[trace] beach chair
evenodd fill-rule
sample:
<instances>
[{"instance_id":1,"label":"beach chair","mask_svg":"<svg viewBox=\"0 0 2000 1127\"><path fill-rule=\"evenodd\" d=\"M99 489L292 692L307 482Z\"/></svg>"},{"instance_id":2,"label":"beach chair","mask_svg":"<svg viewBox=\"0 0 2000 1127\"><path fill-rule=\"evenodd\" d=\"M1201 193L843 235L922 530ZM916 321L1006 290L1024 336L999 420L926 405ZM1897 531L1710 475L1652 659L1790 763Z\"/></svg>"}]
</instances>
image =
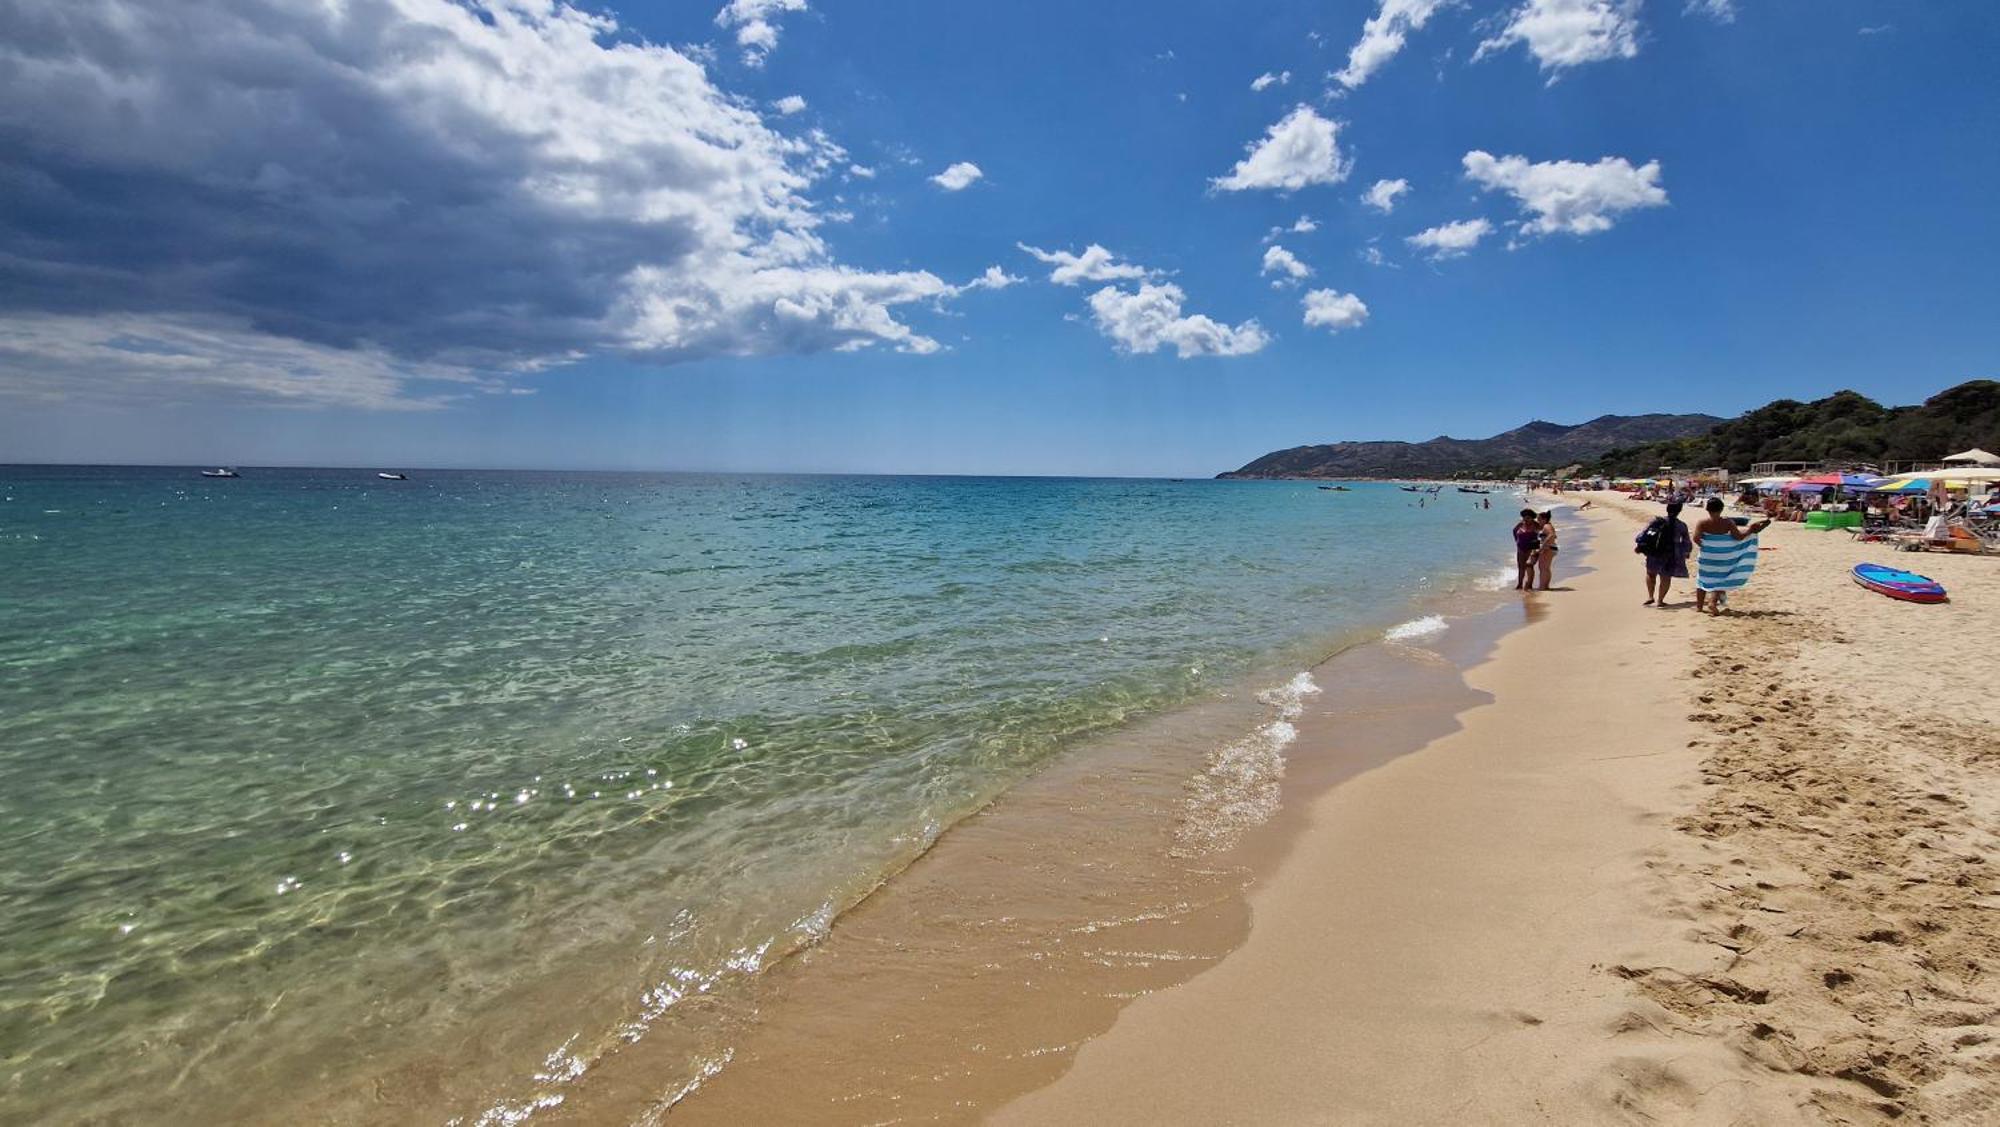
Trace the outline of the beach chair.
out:
<instances>
[{"instance_id":1,"label":"beach chair","mask_svg":"<svg viewBox=\"0 0 2000 1127\"><path fill-rule=\"evenodd\" d=\"M1955 519L1941 526L1933 525L1918 531L1894 533L1884 538L1894 544L1900 551L1943 551L1967 554L1982 554L1992 549L1987 540L1967 527L1963 521Z\"/></svg>"}]
</instances>

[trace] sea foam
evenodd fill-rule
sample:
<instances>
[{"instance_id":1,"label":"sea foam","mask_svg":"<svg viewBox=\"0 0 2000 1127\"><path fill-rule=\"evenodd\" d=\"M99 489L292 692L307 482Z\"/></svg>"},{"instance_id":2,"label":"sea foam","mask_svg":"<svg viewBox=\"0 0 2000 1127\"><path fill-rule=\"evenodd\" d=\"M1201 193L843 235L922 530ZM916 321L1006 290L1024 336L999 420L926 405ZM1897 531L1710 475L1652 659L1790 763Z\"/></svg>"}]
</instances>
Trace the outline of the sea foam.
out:
<instances>
[{"instance_id":1,"label":"sea foam","mask_svg":"<svg viewBox=\"0 0 2000 1127\"><path fill-rule=\"evenodd\" d=\"M1446 620L1440 615L1428 615L1402 623L1387 630L1384 636L1387 640L1397 642L1407 642L1434 635L1444 632L1448 627Z\"/></svg>"},{"instance_id":2,"label":"sea foam","mask_svg":"<svg viewBox=\"0 0 2000 1127\"><path fill-rule=\"evenodd\" d=\"M1303 714L1305 699L1322 691L1308 672L1300 672L1283 685L1258 693L1259 701L1276 709L1276 716L1246 736L1227 744L1212 755L1204 771L1190 781L1174 852L1182 856L1212 853L1233 845L1247 829L1265 821L1277 811L1285 765L1284 750L1298 738L1294 722Z\"/></svg>"}]
</instances>

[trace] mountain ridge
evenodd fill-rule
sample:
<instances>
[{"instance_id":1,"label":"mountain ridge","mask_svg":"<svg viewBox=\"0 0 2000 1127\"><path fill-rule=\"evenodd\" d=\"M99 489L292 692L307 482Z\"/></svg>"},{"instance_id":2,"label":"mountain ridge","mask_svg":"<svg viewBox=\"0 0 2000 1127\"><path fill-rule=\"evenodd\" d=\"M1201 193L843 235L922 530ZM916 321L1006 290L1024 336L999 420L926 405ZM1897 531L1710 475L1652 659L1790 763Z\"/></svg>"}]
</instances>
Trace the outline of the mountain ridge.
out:
<instances>
[{"instance_id":1,"label":"mountain ridge","mask_svg":"<svg viewBox=\"0 0 2000 1127\"><path fill-rule=\"evenodd\" d=\"M1235 470L1217 474L1220 479L1312 478L1434 478L1469 473L1503 477L1524 466L1557 467L1602 457L1610 451L1703 434L1726 420L1712 415L1656 413L1630 416L1606 414L1579 424L1561 424L1538 418L1485 439L1462 439L1444 435L1422 442L1379 440L1306 445L1270 452Z\"/></svg>"}]
</instances>

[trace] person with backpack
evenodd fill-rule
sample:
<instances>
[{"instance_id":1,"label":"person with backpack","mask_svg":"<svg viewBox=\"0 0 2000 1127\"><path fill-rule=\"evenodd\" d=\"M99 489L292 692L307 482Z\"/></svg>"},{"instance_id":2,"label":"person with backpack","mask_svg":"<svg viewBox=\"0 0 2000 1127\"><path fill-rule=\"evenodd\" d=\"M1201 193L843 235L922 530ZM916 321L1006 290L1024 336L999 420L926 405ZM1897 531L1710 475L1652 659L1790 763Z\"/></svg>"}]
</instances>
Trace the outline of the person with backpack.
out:
<instances>
[{"instance_id":1,"label":"person with backpack","mask_svg":"<svg viewBox=\"0 0 2000 1127\"><path fill-rule=\"evenodd\" d=\"M1693 549L1693 541L1687 525L1679 518L1684 505L1678 501L1667 503L1665 516L1653 519L1635 538L1635 552L1645 557L1647 598L1643 605L1665 607L1672 579L1688 577L1687 560Z\"/></svg>"}]
</instances>

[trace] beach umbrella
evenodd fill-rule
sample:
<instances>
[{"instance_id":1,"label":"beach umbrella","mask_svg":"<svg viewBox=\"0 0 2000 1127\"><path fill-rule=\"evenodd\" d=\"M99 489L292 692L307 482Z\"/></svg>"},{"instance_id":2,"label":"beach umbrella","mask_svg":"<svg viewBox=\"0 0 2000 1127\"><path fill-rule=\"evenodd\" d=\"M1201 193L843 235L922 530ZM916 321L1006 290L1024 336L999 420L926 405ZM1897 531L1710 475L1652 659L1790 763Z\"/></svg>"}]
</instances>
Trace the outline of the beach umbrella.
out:
<instances>
[{"instance_id":1,"label":"beach umbrella","mask_svg":"<svg viewBox=\"0 0 2000 1127\"><path fill-rule=\"evenodd\" d=\"M1908 473L1895 476L1883 484L1900 484L1913 481L1927 484L1933 481L1941 481L1951 488L1963 488L1974 482L2000 481L2000 468L1955 467L1947 469Z\"/></svg>"},{"instance_id":2,"label":"beach umbrella","mask_svg":"<svg viewBox=\"0 0 2000 1127\"><path fill-rule=\"evenodd\" d=\"M1866 490L1880 483L1883 479L1875 475L1852 473L1833 473L1829 472L1802 477L1788 489L1835 487L1852 490Z\"/></svg>"},{"instance_id":3,"label":"beach umbrella","mask_svg":"<svg viewBox=\"0 0 2000 1127\"><path fill-rule=\"evenodd\" d=\"M1928 491L1928 482L1920 479L1886 479L1870 488L1869 492L1901 494L1920 494Z\"/></svg>"},{"instance_id":4,"label":"beach umbrella","mask_svg":"<svg viewBox=\"0 0 2000 1127\"><path fill-rule=\"evenodd\" d=\"M1985 467L2000 467L2000 456L1979 448L1974 448L1963 452L1945 457L1943 461L1948 464L1967 464Z\"/></svg>"}]
</instances>

